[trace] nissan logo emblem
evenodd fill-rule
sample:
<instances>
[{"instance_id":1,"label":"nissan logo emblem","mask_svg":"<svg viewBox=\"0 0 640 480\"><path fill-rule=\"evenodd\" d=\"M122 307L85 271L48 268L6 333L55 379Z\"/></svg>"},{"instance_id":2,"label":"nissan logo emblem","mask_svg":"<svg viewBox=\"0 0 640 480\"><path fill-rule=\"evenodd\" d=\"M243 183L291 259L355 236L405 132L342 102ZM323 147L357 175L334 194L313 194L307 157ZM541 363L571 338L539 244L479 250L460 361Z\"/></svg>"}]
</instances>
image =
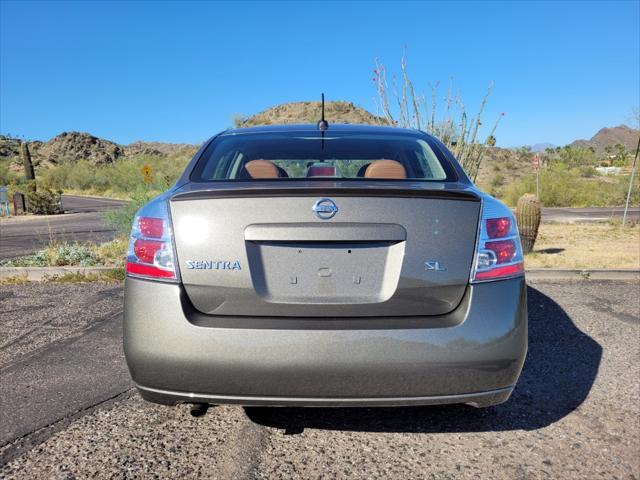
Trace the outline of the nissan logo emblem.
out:
<instances>
[{"instance_id":1,"label":"nissan logo emblem","mask_svg":"<svg viewBox=\"0 0 640 480\"><path fill-rule=\"evenodd\" d=\"M322 198L316 202L312 208L317 217L323 220L328 220L335 216L339 209L333 200L326 198Z\"/></svg>"}]
</instances>

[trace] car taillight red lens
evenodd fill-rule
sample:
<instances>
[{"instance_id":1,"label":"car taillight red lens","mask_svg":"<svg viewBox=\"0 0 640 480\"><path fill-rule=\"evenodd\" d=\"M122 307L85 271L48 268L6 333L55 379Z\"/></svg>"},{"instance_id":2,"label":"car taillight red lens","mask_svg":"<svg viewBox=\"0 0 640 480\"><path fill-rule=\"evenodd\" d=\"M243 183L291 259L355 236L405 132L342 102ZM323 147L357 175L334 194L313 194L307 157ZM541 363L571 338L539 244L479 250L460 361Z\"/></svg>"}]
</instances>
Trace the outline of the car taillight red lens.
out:
<instances>
[{"instance_id":1,"label":"car taillight red lens","mask_svg":"<svg viewBox=\"0 0 640 480\"><path fill-rule=\"evenodd\" d=\"M152 240L146 240L138 239L134 241L134 252L137 258L142 262L152 264L156 253L163 248L164 244L163 242Z\"/></svg>"},{"instance_id":2,"label":"car taillight red lens","mask_svg":"<svg viewBox=\"0 0 640 480\"><path fill-rule=\"evenodd\" d=\"M514 240L504 240L500 241L496 241L486 242L484 246L487 250L494 252L496 259L496 264L501 264L511 262L515 256L517 252L516 246Z\"/></svg>"},{"instance_id":3,"label":"car taillight red lens","mask_svg":"<svg viewBox=\"0 0 640 480\"><path fill-rule=\"evenodd\" d=\"M497 280L521 275L524 271L523 258L519 235L515 219L509 208L491 196L483 196L482 214L474 267L471 278L472 282L477 281Z\"/></svg>"},{"instance_id":4,"label":"car taillight red lens","mask_svg":"<svg viewBox=\"0 0 640 480\"><path fill-rule=\"evenodd\" d=\"M127 257L126 269L127 275L153 279L178 280L174 259L175 257L171 232L171 226L167 210L166 200L154 200L141 209L134 221ZM150 211L151 215L145 215L146 211Z\"/></svg>"},{"instance_id":5,"label":"car taillight red lens","mask_svg":"<svg viewBox=\"0 0 640 480\"><path fill-rule=\"evenodd\" d=\"M521 273L524 271L522 263L500 267L494 268L488 271L481 271L476 273L475 278L477 280L484 280L497 279L510 276L516 275Z\"/></svg>"},{"instance_id":6,"label":"car taillight red lens","mask_svg":"<svg viewBox=\"0 0 640 480\"><path fill-rule=\"evenodd\" d=\"M138 222L138 226L141 234L146 237L155 238L162 238L163 234L164 226L163 227L164 222L163 219L159 218L139 217Z\"/></svg>"},{"instance_id":7,"label":"car taillight red lens","mask_svg":"<svg viewBox=\"0 0 640 480\"><path fill-rule=\"evenodd\" d=\"M500 218L489 218L485 220L487 234L489 238L499 238L504 237L508 235L511 229L511 222L510 218L506 217Z\"/></svg>"}]
</instances>

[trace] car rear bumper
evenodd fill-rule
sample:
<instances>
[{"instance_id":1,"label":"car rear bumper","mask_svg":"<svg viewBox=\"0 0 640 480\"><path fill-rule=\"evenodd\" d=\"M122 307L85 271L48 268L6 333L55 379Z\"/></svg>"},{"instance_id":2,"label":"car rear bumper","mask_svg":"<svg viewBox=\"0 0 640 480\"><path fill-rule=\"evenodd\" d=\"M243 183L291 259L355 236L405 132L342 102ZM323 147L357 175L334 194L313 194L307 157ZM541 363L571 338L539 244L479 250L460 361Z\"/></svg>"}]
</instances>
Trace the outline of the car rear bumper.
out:
<instances>
[{"instance_id":1,"label":"car rear bumper","mask_svg":"<svg viewBox=\"0 0 640 480\"><path fill-rule=\"evenodd\" d=\"M411 406L420 405L454 404L463 403L478 407L485 407L505 402L511 394L513 387L509 387L497 390L459 395L424 396L420 397L404 397L342 398L280 397L238 396L204 394L189 392L170 391L144 387L137 385L137 389L145 400L156 403L168 405L173 405L177 403L235 404L250 406L306 406L339 407Z\"/></svg>"},{"instance_id":2,"label":"car rear bumper","mask_svg":"<svg viewBox=\"0 0 640 480\"><path fill-rule=\"evenodd\" d=\"M367 406L466 403L477 406L493 405L507 400L520 374L527 350L526 286L523 278L519 278L470 286L459 306L452 313L435 317L333 318L328 319L206 316L193 310L182 288L178 285L127 278L125 286L124 348L131 375L145 399L159 403L234 403L246 405Z\"/></svg>"}]
</instances>

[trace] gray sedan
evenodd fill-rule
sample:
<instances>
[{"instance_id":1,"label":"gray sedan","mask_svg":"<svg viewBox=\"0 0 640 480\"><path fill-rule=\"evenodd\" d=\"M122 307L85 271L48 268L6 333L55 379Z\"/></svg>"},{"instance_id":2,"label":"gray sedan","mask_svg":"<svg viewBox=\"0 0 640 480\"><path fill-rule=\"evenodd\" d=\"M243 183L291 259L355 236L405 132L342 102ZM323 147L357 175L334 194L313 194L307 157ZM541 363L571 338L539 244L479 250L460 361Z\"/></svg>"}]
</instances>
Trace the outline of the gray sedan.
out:
<instances>
[{"instance_id":1,"label":"gray sedan","mask_svg":"<svg viewBox=\"0 0 640 480\"><path fill-rule=\"evenodd\" d=\"M159 403L334 406L367 406L463 403L483 407L507 401L517 381L527 351L527 317L523 257L516 224L510 209L474 186L449 150L438 139L419 131L388 127L291 125L228 130L212 138L198 151L175 186L140 209L135 217L126 264L124 347L131 375L144 399Z\"/></svg>"}]
</instances>

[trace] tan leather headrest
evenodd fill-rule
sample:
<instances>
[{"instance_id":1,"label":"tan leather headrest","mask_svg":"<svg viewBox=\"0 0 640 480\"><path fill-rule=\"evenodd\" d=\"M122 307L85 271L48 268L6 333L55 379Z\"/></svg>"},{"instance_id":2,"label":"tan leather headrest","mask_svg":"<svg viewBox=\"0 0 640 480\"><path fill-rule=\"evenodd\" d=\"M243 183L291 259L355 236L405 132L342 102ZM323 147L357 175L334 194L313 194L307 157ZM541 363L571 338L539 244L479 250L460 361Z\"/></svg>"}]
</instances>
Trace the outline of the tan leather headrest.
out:
<instances>
[{"instance_id":1,"label":"tan leather headrest","mask_svg":"<svg viewBox=\"0 0 640 480\"><path fill-rule=\"evenodd\" d=\"M406 179L406 170L402 164L394 160L383 159L381 160L377 160L371 163L367 168L364 175L365 178L394 179Z\"/></svg>"},{"instance_id":2,"label":"tan leather headrest","mask_svg":"<svg viewBox=\"0 0 640 480\"><path fill-rule=\"evenodd\" d=\"M252 160L246 163L244 167L252 179L266 179L279 178L278 170L276 166L271 162L267 160L261 159L255 159L257 160Z\"/></svg>"}]
</instances>

